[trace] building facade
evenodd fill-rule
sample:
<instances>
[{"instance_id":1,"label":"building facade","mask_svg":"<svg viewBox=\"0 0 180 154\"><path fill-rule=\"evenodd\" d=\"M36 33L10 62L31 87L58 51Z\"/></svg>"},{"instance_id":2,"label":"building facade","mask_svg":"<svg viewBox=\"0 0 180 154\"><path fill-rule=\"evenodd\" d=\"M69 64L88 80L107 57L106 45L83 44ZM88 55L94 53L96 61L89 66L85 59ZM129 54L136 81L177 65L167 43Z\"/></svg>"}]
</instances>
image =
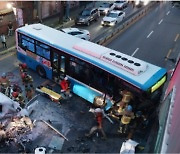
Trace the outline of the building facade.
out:
<instances>
[{"instance_id":1,"label":"building facade","mask_svg":"<svg viewBox=\"0 0 180 154\"><path fill-rule=\"evenodd\" d=\"M0 34L3 33L7 34L8 30L8 24L10 20L13 24L14 30L18 27L22 26L26 24L30 24L36 22L38 21L36 20L44 20L53 16L59 16L60 19L62 19L66 12L65 9L67 5L67 1L12 1L0 1ZM78 7L79 5L79 1L68 1L68 9L72 9ZM7 8L7 4L11 4L12 6L11 8Z\"/></svg>"}]
</instances>

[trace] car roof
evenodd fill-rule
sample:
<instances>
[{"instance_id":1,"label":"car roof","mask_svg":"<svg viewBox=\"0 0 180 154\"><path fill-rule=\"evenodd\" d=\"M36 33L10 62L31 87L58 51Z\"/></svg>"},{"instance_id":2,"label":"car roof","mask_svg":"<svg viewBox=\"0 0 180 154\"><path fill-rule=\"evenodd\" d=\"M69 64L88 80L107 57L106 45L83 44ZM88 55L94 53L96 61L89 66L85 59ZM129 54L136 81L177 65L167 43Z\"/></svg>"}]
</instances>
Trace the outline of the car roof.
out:
<instances>
[{"instance_id":1,"label":"car roof","mask_svg":"<svg viewBox=\"0 0 180 154\"><path fill-rule=\"evenodd\" d=\"M64 28L60 30L64 31L66 33L74 31L82 31L77 28Z\"/></svg>"},{"instance_id":2,"label":"car roof","mask_svg":"<svg viewBox=\"0 0 180 154\"><path fill-rule=\"evenodd\" d=\"M117 10L113 10L109 12L112 13L117 13L117 14L121 12L124 12L122 11Z\"/></svg>"},{"instance_id":3,"label":"car roof","mask_svg":"<svg viewBox=\"0 0 180 154\"><path fill-rule=\"evenodd\" d=\"M109 2L105 2L101 4L100 7L103 6L109 6L109 5L114 3Z\"/></svg>"},{"instance_id":4,"label":"car roof","mask_svg":"<svg viewBox=\"0 0 180 154\"><path fill-rule=\"evenodd\" d=\"M121 3L119 2L123 3L127 1L125 0L118 0L113 3Z\"/></svg>"}]
</instances>

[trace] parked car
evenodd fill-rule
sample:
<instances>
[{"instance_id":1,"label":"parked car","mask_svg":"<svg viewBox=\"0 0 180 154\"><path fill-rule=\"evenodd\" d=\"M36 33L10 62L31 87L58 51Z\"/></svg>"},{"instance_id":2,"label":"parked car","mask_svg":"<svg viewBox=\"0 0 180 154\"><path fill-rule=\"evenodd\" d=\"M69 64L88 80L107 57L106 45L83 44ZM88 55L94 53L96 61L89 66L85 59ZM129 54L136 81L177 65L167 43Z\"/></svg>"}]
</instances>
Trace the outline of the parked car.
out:
<instances>
[{"instance_id":1,"label":"parked car","mask_svg":"<svg viewBox=\"0 0 180 154\"><path fill-rule=\"evenodd\" d=\"M121 10L125 8L126 6L127 8L128 2L127 0L119 0L114 2L115 6L115 9Z\"/></svg>"},{"instance_id":2,"label":"parked car","mask_svg":"<svg viewBox=\"0 0 180 154\"><path fill-rule=\"evenodd\" d=\"M113 26L118 23L122 21L123 20L125 16L125 12L116 10L114 10L112 11L102 19L101 23L102 25Z\"/></svg>"},{"instance_id":3,"label":"parked car","mask_svg":"<svg viewBox=\"0 0 180 154\"><path fill-rule=\"evenodd\" d=\"M101 4L98 9L100 13L100 14L105 15L107 14L115 8L115 7L114 3L104 2L106 3Z\"/></svg>"},{"instance_id":4,"label":"parked car","mask_svg":"<svg viewBox=\"0 0 180 154\"><path fill-rule=\"evenodd\" d=\"M95 21L93 20L97 21L98 20L100 16L99 12L97 8L86 8L80 13L79 18L78 16L75 22L75 24L84 24L89 26L91 21Z\"/></svg>"},{"instance_id":5,"label":"parked car","mask_svg":"<svg viewBox=\"0 0 180 154\"><path fill-rule=\"evenodd\" d=\"M66 28L59 30L61 31L68 34L72 35L85 40L90 40L90 32L87 30L76 28Z\"/></svg>"}]
</instances>

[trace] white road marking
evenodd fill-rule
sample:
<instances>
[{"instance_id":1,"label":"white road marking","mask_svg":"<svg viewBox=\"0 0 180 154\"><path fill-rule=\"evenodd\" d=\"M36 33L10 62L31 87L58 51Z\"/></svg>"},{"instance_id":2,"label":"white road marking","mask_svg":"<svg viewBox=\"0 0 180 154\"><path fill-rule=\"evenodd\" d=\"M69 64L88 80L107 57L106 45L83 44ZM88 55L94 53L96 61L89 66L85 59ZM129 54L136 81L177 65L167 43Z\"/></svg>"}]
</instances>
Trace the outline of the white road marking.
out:
<instances>
[{"instance_id":1,"label":"white road marking","mask_svg":"<svg viewBox=\"0 0 180 154\"><path fill-rule=\"evenodd\" d=\"M171 7L174 8L174 5Z\"/></svg>"},{"instance_id":2,"label":"white road marking","mask_svg":"<svg viewBox=\"0 0 180 154\"><path fill-rule=\"evenodd\" d=\"M162 18L158 24L161 24L163 20Z\"/></svg>"},{"instance_id":3,"label":"white road marking","mask_svg":"<svg viewBox=\"0 0 180 154\"><path fill-rule=\"evenodd\" d=\"M177 34L174 41L176 42L178 39L179 38L179 34Z\"/></svg>"},{"instance_id":4,"label":"white road marking","mask_svg":"<svg viewBox=\"0 0 180 154\"><path fill-rule=\"evenodd\" d=\"M139 49L138 47L132 54L131 56L134 56L135 54Z\"/></svg>"},{"instance_id":5,"label":"white road marking","mask_svg":"<svg viewBox=\"0 0 180 154\"><path fill-rule=\"evenodd\" d=\"M147 38L149 38L153 32L152 30L148 35Z\"/></svg>"},{"instance_id":6,"label":"white road marking","mask_svg":"<svg viewBox=\"0 0 180 154\"><path fill-rule=\"evenodd\" d=\"M167 15L171 12L169 11L165 14Z\"/></svg>"}]
</instances>

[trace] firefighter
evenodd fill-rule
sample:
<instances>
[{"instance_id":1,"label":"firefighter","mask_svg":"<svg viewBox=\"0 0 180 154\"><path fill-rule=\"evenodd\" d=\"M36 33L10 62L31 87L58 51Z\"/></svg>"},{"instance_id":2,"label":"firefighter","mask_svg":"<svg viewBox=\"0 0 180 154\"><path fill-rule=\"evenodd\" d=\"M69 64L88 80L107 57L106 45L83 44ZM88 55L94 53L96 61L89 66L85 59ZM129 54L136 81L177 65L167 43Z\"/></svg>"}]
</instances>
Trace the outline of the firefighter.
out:
<instances>
[{"instance_id":1,"label":"firefighter","mask_svg":"<svg viewBox=\"0 0 180 154\"><path fill-rule=\"evenodd\" d=\"M124 91L121 91L121 94L123 97L121 101L127 103L129 103L133 98L133 97L132 93L126 90L122 90Z\"/></svg>"},{"instance_id":2,"label":"firefighter","mask_svg":"<svg viewBox=\"0 0 180 154\"><path fill-rule=\"evenodd\" d=\"M64 79L60 81L61 92L64 93L65 97L67 96L70 97L73 95L70 93L70 83L67 77L64 78Z\"/></svg>"},{"instance_id":3,"label":"firefighter","mask_svg":"<svg viewBox=\"0 0 180 154\"><path fill-rule=\"evenodd\" d=\"M20 63L19 66L20 73L25 72L27 72L27 67L26 63Z\"/></svg>"},{"instance_id":4,"label":"firefighter","mask_svg":"<svg viewBox=\"0 0 180 154\"><path fill-rule=\"evenodd\" d=\"M25 100L23 96L22 97L22 93L21 95L20 93L16 99L17 103L18 101L20 105L20 107L24 108L25 104Z\"/></svg>"},{"instance_id":5,"label":"firefighter","mask_svg":"<svg viewBox=\"0 0 180 154\"><path fill-rule=\"evenodd\" d=\"M13 87L13 91L18 91L16 92L22 93L22 89L21 88L18 84L14 84Z\"/></svg>"},{"instance_id":6,"label":"firefighter","mask_svg":"<svg viewBox=\"0 0 180 154\"><path fill-rule=\"evenodd\" d=\"M121 101L118 103L118 107L119 106L117 110L117 114L121 115L123 111L124 111L128 104L129 103Z\"/></svg>"},{"instance_id":7,"label":"firefighter","mask_svg":"<svg viewBox=\"0 0 180 154\"><path fill-rule=\"evenodd\" d=\"M10 82L6 75L6 73L2 73L2 75L0 79L0 84L1 88L0 86L1 92L5 94L6 90L9 86Z\"/></svg>"},{"instance_id":8,"label":"firefighter","mask_svg":"<svg viewBox=\"0 0 180 154\"><path fill-rule=\"evenodd\" d=\"M32 88L26 88L26 97L29 102L32 98L34 94L34 89Z\"/></svg>"},{"instance_id":9,"label":"firefighter","mask_svg":"<svg viewBox=\"0 0 180 154\"><path fill-rule=\"evenodd\" d=\"M33 80L32 76L31 76L25 72L23 72L22 74L21 72L21 77L23 84L24 86L25 84L25 88L28 88L29 85L32 89L33 87Z\"/></svg>"},{"instance_id":10,"label":"firefighter","mask_svg":"<svg viewBox=\"0 0 180 154\"><path fill-rule=\"evenodd\" d=\"M134 113L132 111L132 106L130 105L128 105L125 109L121 114L122 114L122 116L120 120L120 124L118 132L121 133L126 133L129 125L130 125L131 120L134 119Z\"/></svg>"},{"instance_id":11,"label":"firefighter","mask_svg":"<svg viewBox=\"0 0 180 154\"><path fill-rule=\"evenodd\" d=\"M16 100L19 94L19 92L17 91L13 91L11 95L13 100Z\"/></svg>"},{"instance_id":12,"label":"firefighter","mask_svg":"<svg viewBox=\"0 0 180 154\"><path fill-rule=\"evenodd\" d=\"M96 119L97 125L92 127L88 134L86 134L84 135L88 137L92 136L92 133L93 135L96 131L100 131L102 133L103 137L103 139L106 139L106 135L103 129L102 122L104 115L105 114L103 109L99 108L97 108L93 111Z\"/></svg>"}]
</instances>

